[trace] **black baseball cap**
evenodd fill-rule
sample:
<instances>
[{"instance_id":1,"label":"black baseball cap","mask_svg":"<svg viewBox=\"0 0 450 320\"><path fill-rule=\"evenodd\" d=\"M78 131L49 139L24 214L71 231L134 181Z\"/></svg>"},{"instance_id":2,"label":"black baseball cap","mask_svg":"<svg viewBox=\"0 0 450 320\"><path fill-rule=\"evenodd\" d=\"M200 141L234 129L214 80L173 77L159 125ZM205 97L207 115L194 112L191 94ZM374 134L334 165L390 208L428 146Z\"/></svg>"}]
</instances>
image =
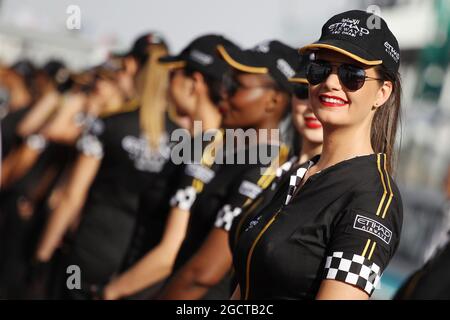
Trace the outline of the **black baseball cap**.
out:
<instances>
[{"instance_id":1,"label":"black baseball cap","mask_svg":"<svg viewBox=\"0 0 450 320\"><path fill-rule=\"evenodd\" d=\"M69 79L71 74L70 71L62 61L55 59L51 59L42 67L42 71L51 79L58 85L67 82Z\"/></svg>"},{"instance_id":2,"label":"black baseball cap","mask_svg":"<svg viewBox=\"0 0 450 320\"><path fill-rule=\"evenodd\" d=\"M10 69L23 78L27 80L32 79L36 75L36 71L37 71L34 65L31 61L27 59L23 59L18 61L11 66Z\"/></svg>"},{"instance_id":3,"label":"black baseball cap","mask_svg":"<svg viewBox=\"0 0 450 320\"><path fill-rule=\"evenodd\" d=\"M149 32L138 37L135 41L132 47L128 52L120 54L121 53L113 54L113 57L122 57L131 56L135 58L142 64L146 61L150 52L150 45L162 45L167 48L167 44L163 37L160 33L156 32Z\"/></svg>"},{"instance_id":4,"label":"black baseball cap","mask_svg":"<svg viewBox=\"0 0 450 320\"><path fill-rule=\"evenodd\" d=\"M298 66L299 68L300 56L298 51L277 40L272 40L261 43L251 49L243 50L239 48L235 48L224 46L218 46L218 50L225 61L231 66L236 69L247 73L260 74L269 74L279 86L289 92L292 92L292 86L289 80L296 77Z\"/></svg>"},{"instance_id":5,"label":"black baseball cap","mask_svg":"<svg viewBox=\"0 0 450 320\"><path fill-rule=\"evenodd\" d=\"M299 55L298 65L297 66L296 70L296 74L292 77L288 79L290 83L299 84L304 84L308 85L309 83L306 77L306 71L309 60L310 62L309 55Z\"/></svg>"},{"instance_id":6,"label":"black baseball cap","mask_svg":"<svg viewBox=\"0 0 450 320\"><path fill-rule=\"evenodd\" d=\"M300 53L304 53L311 50L323 49L327 49L341 53L367 66L384 65L389 71L398 72L400 61L400 49L397 40L388 27L384 19L374 14L359 10L352 10L334 16L326 22L322 28L322 33L320 39L316 42L300 49Z\"/></svg>"},{"instance_id":7,"label":"black baseball cap","mask_svg":"<svg viewBox=\"0 0 450 320\"><path fill-rule=\"evenodd\" d=\"M169 55L159 59L160 63L166 64L168 67L177 68L185 67L194 69L212 77L220 80L225 72L229 71L229 66L220 56L217 50L218 46L223 45L232 48L239 49L235 44L221 35L211 34L202 36L195 39L177 55Z\"/></svg>"}]
</instances>

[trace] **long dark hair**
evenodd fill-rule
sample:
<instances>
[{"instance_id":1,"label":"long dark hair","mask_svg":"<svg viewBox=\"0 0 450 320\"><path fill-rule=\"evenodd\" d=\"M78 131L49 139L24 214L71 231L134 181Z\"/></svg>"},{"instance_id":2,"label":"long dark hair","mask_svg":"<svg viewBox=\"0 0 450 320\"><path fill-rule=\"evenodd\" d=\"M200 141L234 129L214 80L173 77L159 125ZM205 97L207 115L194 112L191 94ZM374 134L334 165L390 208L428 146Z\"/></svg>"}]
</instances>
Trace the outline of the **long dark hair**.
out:
<instances>
[{"instance_id":1,"label":"long dark hair","mask_svg":"<svg viewBox=\"0 0 450 320\"><path fill-rule=\"evenodd\" d=\"M187 77L191 77L195 72L199 72L203 76L206 86L207 84L208 90L208 95L210 99L213 104L217 104L220 100L220 96L221 80L207 74L206 73L194 68L188 66L184 68L184 73Z\"/></svg>"},{"instance_id":2,"label":"long dark hair","mask_svg":"<svg viewBox=\"0 0 450 320\"><path fill-rule=\"evenodd\" d=\"M372 147L376 153L385 153L387 159L386 164L386 168L389 173L393 175L394 167L394 163L396 159L395 145L395 141L399 124L401 125L401 101L402 89L400 75L398 72L394 73L382 66L376 69L378 73L383 80L392 82L393 86L393 90L390 96L384 105L380 106L375 113L372 123L371 130L371 143Z\"/></svg>"}]
</instances>

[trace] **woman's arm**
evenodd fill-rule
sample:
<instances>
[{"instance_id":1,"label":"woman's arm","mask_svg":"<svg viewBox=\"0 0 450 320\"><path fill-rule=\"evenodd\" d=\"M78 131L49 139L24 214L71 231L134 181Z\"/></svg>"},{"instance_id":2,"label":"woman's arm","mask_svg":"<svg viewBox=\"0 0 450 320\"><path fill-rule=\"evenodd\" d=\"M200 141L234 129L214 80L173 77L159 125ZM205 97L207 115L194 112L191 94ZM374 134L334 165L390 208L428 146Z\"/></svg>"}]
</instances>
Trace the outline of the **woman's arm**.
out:
<instances>
[{"instance_id":1,"label":"woman's arm","mask_svg":"<svg viewBox=\"0 0 450 320\"><path fill-rule=\"evenodd\" d=\"M54 112L60 101L60 95L56 92L49 92L42 97L33 107L27 114L23 120L19 123L17 131L20 136L25 137L37 132L44 124L52 113Z\"/></svg>"},{"instance_id":2,"label":"woman's arm","mask_svg":"<svg viewBox=\"0 0 450 320\"><path fill-rule=\"evenodd\" d=\"M170 300L189 300L202 298L210 288L218 284L230 269L232 264L232 255L229 249L228 242L228 232L222 229L214 228L209 235L197 253L189 260L187 264L180 269L166 287L159 298Z\"/></svg>"},{"instance_id":3,"label":"woman's arm","mask_svg":"<svg viewBox=\"0 0 450 320\"><path fill-rule=\"evenodd\" d=\"M240 300L241 298L240 289L240 285L238 284L231 297L230 300Z\"/></svg>"},{"instance_id":4,"label":"woman's arm","mask_svg":"<svg viewBox=\"0 0 450 320\"><path fill-rule=\"evenodd\" d=\"M85 201L89 189L97 173L101 160L81 154L78 158L76 162L71 175L67 182L62 198L57 208L51 214L38 247L36 254L36 258L40 261L45 262L49 260L52 256L54 251L58 246L67 230L79 213Z\"/></svg>"},{"instance_id":5,"label":"woman's arm","mask_svg":"<svg viewBox=\"0 0 450 320\"><path fill-rule=\"evenodd\" d=\"M358 288L346 283L335 280L323 280L320 288L318 293L316 297L317 300L366 300L370 297L366 292Z\"/></svg>"},{"instance_id":6,"label":"woman's arm","mask_svg":"<svg viewBox=\"0 0 450 320\"><path fill-rule=\"evenodd\" d=\"M138 292L154 284L168 276L172 270L175 260L177 254L185 237L189 219L190 212L176 207L171 209L162 239L160 243L127 271L111 281L104 289L104 299L113 300L128 296Z\"/></svg>"},{"instance_id":7,"label":"woman's arm","mask_svg":"<svg viewBox=\"0 0 450 320\"><path fill-rule=\"evenodd\" d=\"M3 170L1 185L7 187L11 185L25 175L32 167L38 159L40 155L44 149L46 145L45 139L39 135L33 135L28 137L26 142L25 142L15 149L11 151L9 155L4 159L2 164ZM38 145L36 145L36 139L40 141L37 141Z\"/></svg>"},{"instance_id":8,"label":"woman's arm","mask_svg":"<svg viewBox=\"0 0 450 320\"><path fill-rule=\"evenodd\" d=\"M42 134L50 141L61 143L72 144L81 133L82 131L82 127L76 124L74 119L77 113L84 111L86 101L86 97L82 94L73 94L66 97L54 118L41 130Z\"/></svg>"}]
</instances>

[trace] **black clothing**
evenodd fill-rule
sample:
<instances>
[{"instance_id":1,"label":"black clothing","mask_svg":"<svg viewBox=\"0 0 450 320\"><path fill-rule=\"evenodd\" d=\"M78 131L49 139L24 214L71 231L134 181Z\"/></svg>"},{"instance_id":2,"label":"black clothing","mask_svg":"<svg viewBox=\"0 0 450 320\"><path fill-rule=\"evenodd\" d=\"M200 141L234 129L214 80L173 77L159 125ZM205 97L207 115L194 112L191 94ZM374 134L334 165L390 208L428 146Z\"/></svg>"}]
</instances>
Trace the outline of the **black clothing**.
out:
<instances>
[{"instance_id":1,"label":"black clothing","mask_svg":"<svg viewBox=\"0 0 450 320\"><path fill-rule=\"evenodd\" d=\"M30 109L29 107L24 107L12 112L8 113L3 119L0 119L1 123L1 156L3 160L13 148L21 143L22 139L17 133L17 128L22 119L24 118Z\"/></svg>"},{"instance_id":2,"label":"black clothing","mask_svg":"<svg viewBox=\"0 0 450 320\"><path fill-rule=\"evenodd\" d=\"M275 154L271 154L272 160L277 158L276 165L274 161L267 166L260 163L232 164L219 164L211 166L211 180L206 183L203 191L198 194L190 210L190 216L187 233L177 256L173 274L185 264L200 248L213 228L221 228L228 232L235 218L241 214L243 208L249 206L252 202L271 182L271 172L276 170L278 162L285 163L289 151L286 146L282 146ZM221 282L209 290L204 299L226 299L231 295L230 278L229 273ZM266 145L259 145L255 147L246 148L243 152L249 155L258 149L270 147Z\"/></svg>"},{"instance_id":3,"label":"black clothing","mask_svg":"<svg viewBox=\"0 0 450 320\"><path fill-rule=\"evenodd\" d=\"M135 218L138 210L139 196L149 184L156 173L160 172L170 156L170 148L167 143L167 137L163 136L159 150L151 150L147 140L141 133L139 122L139 110L114 115L103 119L99 119L91 126L91 130L80 138L78 145L83 154L101 159L101 165L91 187L85 204L82 210L82 219L73 241L73 245L67 259L67 265L78 265L82 271L81 290L70 290L70 296L74 298L89 298L89 285L96 284L102 285L109 281L112 275L118 271L129 244L135 223Z\"/></svg>"},{"instance_id":4,"label":"black clothing","mask_svg":"<svg viewBox=\"0 0 450 320\"><path fill-rule=\"evenodd\" d=\"M270 182L267 186L251 204L245 208L241 208L242 212L243 213L234 218L229 231L229 245L231 252L234 252L234 248L244 227L242 226L251 221L256 214L263 208L268 205L278 190L280 185L285 179L289 179L290 173L299 168L297 161L298 157L294 156L289 159L289 160L282 164L280 166L274 173L270 179Z\"/></svg>"},{"instance_id":5,"label":"black clothing","mask_svg":"<svg viewBox=\"0 0 450 320\"><path fill-rule=\"evenodd\" d=\"M241 290L241 299L314 299L323 279L332 279L355 285L371 295L383 272L398 247L403 217L401 197L396 185L385 169L386 155L380 154L358 157L341 162L313 175L300 188L300 183L307 170L317 161L318 156L299 168L289 181L285 180L271 202L251 221L245 225L234 251L234 266Z\"/></svg>"},{"instance_id":6,"label":"black clothing","mask_svg":"<svg viewBox=\"0 0 450 320\"><path fill-rule=\"evenodd\" d=\"M435 255L424 266L409 277L395 295L394 299L397 300L450 300L450 280L449 276L450 264L450 241L446 245L446 246L437 251Z\"/></svg>"}]
</instances>

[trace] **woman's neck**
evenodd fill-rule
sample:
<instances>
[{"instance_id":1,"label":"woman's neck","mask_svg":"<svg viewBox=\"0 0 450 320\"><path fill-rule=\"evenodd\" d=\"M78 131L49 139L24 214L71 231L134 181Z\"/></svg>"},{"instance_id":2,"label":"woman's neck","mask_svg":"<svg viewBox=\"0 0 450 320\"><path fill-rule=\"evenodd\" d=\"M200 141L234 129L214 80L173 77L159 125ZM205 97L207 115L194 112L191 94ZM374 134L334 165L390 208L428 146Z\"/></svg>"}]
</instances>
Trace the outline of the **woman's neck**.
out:
<instances>
[{"instance_id":1,"label":"woman's neck","mask_svg":"<svg viewBox=\"0 0 450 320\"><path fill-rule=\"evenodd\" d=\"M195 128L199 126L192 126L190 132L194 135L201 133L197 132L201 128L202 133L203 132L214 129L219 129L222 119L222 117L218 109L215 105L208 101L204 101L198 104L196 112L192 118L193 122L196 121L201 121L201 127Z\"/></svg>"},{"instance_id":2,"label":"woman's neck","mask_svg":"<svg viewBox=\"0 0 450 320\"><path fill-rule=\"evenodd\" d=\"M304 141L303 139L301 151L299 157L299 163L303 163L317 155L321 154L323 145L322 143L315 143L305 139Z\"/></svg>"},{"instance_id":3,"label":"woman's neck","mask_svg":"<svg viewBox=\"0 0 450 320\"><path fill-rule=\"evenodd\" d=\"M16 89L11 95L11 99L9 104L11 110L16 111L14 110L19 110L23 107L24 107L28 106L31 102L31 95L24 89Z\"/></svg>"},{"instance_id":4,"label":"woman's neck","mask_svg":"<svg viewBox=\"0 0 450 320\"><path fill-rule=\"evenodd\" d=\"M374 152L370 142L370 131L366 127L362 126L358 128L353 127L341 128L324 128L324 140L322 153L319 161L316 166L318 171L320 171L342 161L359 156L373 154Z\"/></svg>"}]
</instances>

